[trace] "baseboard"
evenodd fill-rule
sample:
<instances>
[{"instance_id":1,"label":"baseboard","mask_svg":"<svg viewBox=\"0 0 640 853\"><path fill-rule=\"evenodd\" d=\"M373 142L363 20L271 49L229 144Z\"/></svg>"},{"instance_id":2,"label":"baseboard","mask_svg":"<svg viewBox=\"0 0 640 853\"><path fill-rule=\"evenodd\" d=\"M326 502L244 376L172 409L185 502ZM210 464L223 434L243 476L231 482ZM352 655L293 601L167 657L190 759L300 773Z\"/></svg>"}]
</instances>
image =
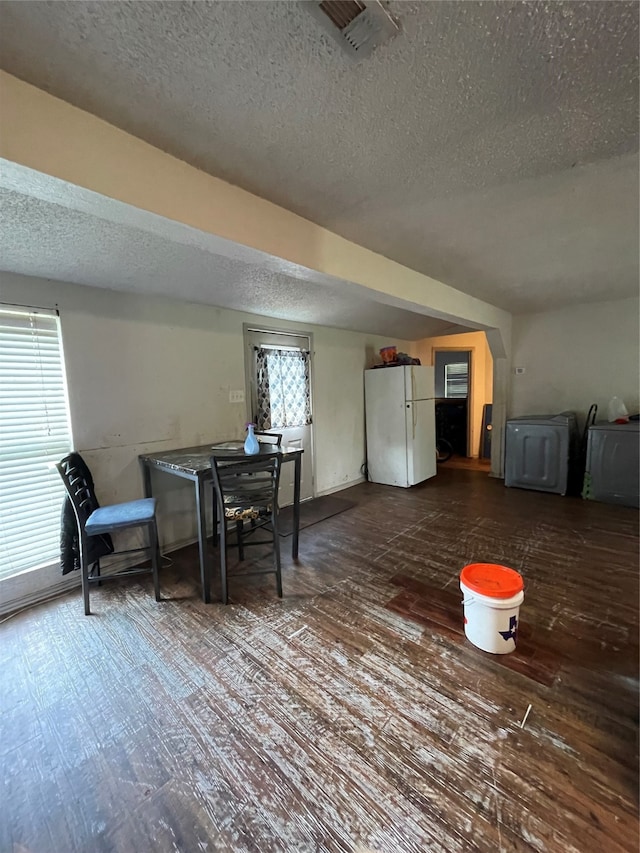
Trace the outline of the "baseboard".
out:
<instances>
[{"instance_id":1,"label":"baseboard","mask_svg":"<svg viewBox=\"0 0 640 853\"><path fill-rule=\"evenodd\" d=\"M81 583L79 573L78 576L61 576L59 582L46 588L46 590L41 590L22 596L8 599L4 598L0 604L0 616L9 618L13 614L17 613L52 599L69 593L80 587Z\"/></svg>"},{"instance_id":2,"label":"baseboard","mask_svg":"<svg viewBox=\"0 0 640 853\"><path fill-rule=\"evenodd\" d=\"M81 588L81 576L78 570L63 576L61 574L59 581L43 589L17 597L1 600L0 605L0 617L9 617L14 614L62 596ZM139 555L117 556L107 564L101 565L102 576L109 576L133 567L145 560L142 550ZM168 554L198 542L197 536L186 539L162 546L162 555Z\"/></svg>"},{"instance_id":3,"label":"baseboard","mask_svg":"<svg viewBox=\"0 0 640 853\"><path fill-rule=\"evenodd\" d=\"M316 493L315 497L320 497L339 492L361 483L366 482L365 476L361 476L356 479L325 490L320 491Z\"/></svg>"}]
</instances>

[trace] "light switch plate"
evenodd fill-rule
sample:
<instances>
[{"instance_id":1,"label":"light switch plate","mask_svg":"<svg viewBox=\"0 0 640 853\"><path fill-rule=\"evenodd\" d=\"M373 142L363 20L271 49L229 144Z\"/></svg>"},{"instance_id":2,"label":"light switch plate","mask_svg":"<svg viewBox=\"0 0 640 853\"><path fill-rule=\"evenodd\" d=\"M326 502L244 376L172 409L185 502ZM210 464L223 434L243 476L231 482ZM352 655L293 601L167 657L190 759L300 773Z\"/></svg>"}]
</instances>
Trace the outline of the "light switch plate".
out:
<instances>
[{"instance_id":1,"label":"light switch plate","mask_svg":"<svg viewBox=\"0 0 640 853\"><path fill-rule=\"evenodd\" d=\"M245 395L244 390L230 390L229 395L229 403L245 403Z\"/></svg>"},{"instance_id":2,"label":"light switch plate","mask_svg":"<svg viewBox=\"0 0 640 853\"><path fill-rule=\"evenodd\" d=\"M521 375L525 373L525 368L523 367L515 367L514 369L514 373L517 375Z\"/></svg>"}]
</instances>

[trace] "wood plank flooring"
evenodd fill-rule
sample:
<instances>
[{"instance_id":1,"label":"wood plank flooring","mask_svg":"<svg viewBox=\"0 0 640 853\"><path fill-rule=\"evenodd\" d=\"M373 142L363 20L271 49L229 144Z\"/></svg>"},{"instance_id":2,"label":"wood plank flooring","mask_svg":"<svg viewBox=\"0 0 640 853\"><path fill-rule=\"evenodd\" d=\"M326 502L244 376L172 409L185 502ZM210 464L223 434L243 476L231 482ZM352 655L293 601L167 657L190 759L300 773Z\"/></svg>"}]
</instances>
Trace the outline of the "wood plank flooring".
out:
<instances>
[{"instance_id":1,"label":"wood plank flooring","mask_svg":"<svg viewBox=\"0 0 640 853\"><path fill-rule=\"evenodd\" d=\"M511 489L479 472L442 469L435 480L409 490L363 484L340 494L358 505L301 532L299 565L293 565L284 546L284 599L277 599L273 576L231 579L231 605L201 604L194 548L173 555L173 566L162 570L163 603L154 602L149 584L129 581L92 590L92 617L84 617L79 593L17 615L0 626L2 804L0 808L0 850L15 853L250 851L378 851L382 853L437 851L540 851L628 853L638 849L638 513L634 510ZM524 574L523 635L508 663L469 645L455 619L460 568L473 561L501 562ZM248 552L247 568L265 558ZM526 726L519 726L530 703Z\"/></svg>"}]
</instances>

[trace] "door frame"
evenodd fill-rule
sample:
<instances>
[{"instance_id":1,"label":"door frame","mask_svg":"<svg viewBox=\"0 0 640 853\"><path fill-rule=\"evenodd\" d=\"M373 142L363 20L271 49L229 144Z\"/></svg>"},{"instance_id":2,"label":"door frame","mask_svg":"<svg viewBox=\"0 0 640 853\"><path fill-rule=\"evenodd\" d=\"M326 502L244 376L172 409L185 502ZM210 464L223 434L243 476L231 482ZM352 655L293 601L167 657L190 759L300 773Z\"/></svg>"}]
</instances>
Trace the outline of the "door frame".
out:
<instances>
[{"instance_id":1,"label":"door frame","mask_svg":"<svg viewBox=\"0 0 640 853\"><path fill-rule=\"evenodd\" d=\"M262 332L275 335L282 335L288 337L298 337L307 339L309 343L310 395L311 416L310 433L311 473L312 497L316 498L316 453L314 408L315 356L313 333L298 328L288 329L281 326L277 327L272 327L262 323L253 323L243 322L243 341L244 357L246 420L250 421L252 417L252 395L253 373L251 360L249 356L249 350L248 333Z\"/></svg>"},{"instance_id":2,"label":"door frame","mask_svg":"<svg viewBox=\"0 0 640 853\"><path fill-rule=\"evenodd\" d=\"M472 449L472 427L473 417L474 387L473 374L476 346L452 346L448 347L435 345L431 347L431 363L435 372L435 356L437 352L464 352L469 353L468 389L467 404L467 458L473 458Z\"/></svg>"}]
</instances>

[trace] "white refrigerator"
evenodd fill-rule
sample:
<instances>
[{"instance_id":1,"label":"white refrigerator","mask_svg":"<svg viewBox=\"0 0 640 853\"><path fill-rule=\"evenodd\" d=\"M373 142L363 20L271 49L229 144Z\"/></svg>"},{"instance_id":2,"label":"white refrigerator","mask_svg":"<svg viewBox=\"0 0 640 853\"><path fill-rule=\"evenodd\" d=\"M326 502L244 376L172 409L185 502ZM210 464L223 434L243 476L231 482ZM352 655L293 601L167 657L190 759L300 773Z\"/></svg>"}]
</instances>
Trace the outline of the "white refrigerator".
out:
<instances>
[{"instance_id":1,"label":"white refrigerator","mask_svg":"<svg viewBox=\"0 0 640 853\"><path fill-rule=\"evenodd\" d=\"M434 371L431 366L397 366L365 370L365 399L368 478L375 483L407 487L414 485L434 476L436 472Z\"/></svg>"}]
</instances>

